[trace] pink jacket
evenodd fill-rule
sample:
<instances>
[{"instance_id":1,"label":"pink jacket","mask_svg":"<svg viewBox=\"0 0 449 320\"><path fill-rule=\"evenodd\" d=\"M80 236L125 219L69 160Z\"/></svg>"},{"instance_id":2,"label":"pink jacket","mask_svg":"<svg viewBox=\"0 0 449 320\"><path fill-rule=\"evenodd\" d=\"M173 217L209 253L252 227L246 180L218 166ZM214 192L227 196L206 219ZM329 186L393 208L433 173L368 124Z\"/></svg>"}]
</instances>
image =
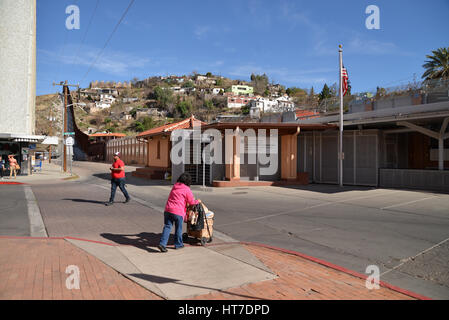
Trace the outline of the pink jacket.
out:
<instances>
[{"instance_id":1,"label":"pink jacket","mask_svg":"<svg viewBox=\"0 0 449 320\"><path fill-rule=\"evenodd\" d=\"M182 183L176 183L173 187L170 193L165 207L165 211L174 214L182 216L184 218L186 214L187 208L187 204L192 205L200 203L196 200L195 200L192 192L189 187Z\"/></svg>"}]
</instances>

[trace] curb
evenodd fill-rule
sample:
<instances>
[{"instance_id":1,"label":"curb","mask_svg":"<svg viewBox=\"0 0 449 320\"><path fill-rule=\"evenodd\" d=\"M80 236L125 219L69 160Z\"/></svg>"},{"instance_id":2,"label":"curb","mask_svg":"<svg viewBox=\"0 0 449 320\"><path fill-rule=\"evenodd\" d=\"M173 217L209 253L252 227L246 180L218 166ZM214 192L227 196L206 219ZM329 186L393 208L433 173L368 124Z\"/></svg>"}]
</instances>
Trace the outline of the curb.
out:
<instances>
[{"instance_id":1,"label":"curb","mask_svg":"<svg viewBox=\"0 0 449 320\"><path fill-rule=\"evenodd\" d=\"M356 277L365 280L369 277L368 276L357 272L334 264L296 251L281 248L260 243L254 242L245 242L231 242L223 243L208 245L209 246L216 246L230 244L237 244L250 245L269 249L280 252L297 256L313 262L333 269ZM379 281L379 285L381 286L400 293L411 297L420 300L434 300L430 298L396 286L390 284L383 281Z\"/></svg>"},{"instance_id":2,"label":"curb","mask_svg":"<svg viewBox=\"0 0 449 320\"><path fill-rule=\"evenodd\" d=\"M12 182L0 181L0 185L26 185L26 183L16 182Z\"/></svg>"},{"instance_id":3,"label":"curb","mask_svg":"<svg viewBox=\"0 0 449 320\"><path fill-rule=\"evenodd\" d=\"M48 237L48 235L37 201L32 190L31 186L28 185L24 187L25 196L27 203L27 208L30 225L30 235L33 237Z\"/></svg>"},{"instance_id":4,"label":"curb","mask_svg":"<svg viewBox=\"0 0 449 320\"><path fill-rule=\"evenodd\" d=\"M66 237L35 237L15 236L0 236L0 240L3 239L27 240L67 240L67 239L71 240L75 240L87 242L100 244L115 247L117 247L121 245L115 244L114 244L98 241L85 239L81 238L71 237L70 236Z\"/></svg>"}]
</instances>

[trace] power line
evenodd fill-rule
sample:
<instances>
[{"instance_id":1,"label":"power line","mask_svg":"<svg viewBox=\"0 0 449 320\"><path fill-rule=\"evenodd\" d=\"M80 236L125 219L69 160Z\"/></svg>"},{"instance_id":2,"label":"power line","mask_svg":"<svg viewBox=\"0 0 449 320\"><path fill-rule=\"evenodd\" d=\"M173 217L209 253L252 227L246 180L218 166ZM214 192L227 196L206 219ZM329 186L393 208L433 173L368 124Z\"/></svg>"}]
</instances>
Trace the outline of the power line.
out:
<instances>
[{"instance_id":1,"label":"power line","mask_svg":"<svg viewBox=\"0 0 449 320\"><path fill-rule=\"evenodd\" d=\"M72 64L74 64L76 59L78 58L79 52L85 41L89 30L94 17L98 7L99 3L100 0L97 0L96 5L92 14L89 22L85 33L84 34L81 44L79 46L73 61L72 60Z\"/></svg>"},{"instance_id":2,"label":"power line","mask_svg":"<svg viewBox=\"0 0 449 320\"><path fill-rule=\"evenodd\" d=\"M80 83L85 79L102 54L104 50L107 46L116 31L124 18L131 7L135 0L131 0L127 8L116 25L108 39L103 47L100 51L96 58L90 66L86 73L83 77Z\"/></svg>"}]
</instances>

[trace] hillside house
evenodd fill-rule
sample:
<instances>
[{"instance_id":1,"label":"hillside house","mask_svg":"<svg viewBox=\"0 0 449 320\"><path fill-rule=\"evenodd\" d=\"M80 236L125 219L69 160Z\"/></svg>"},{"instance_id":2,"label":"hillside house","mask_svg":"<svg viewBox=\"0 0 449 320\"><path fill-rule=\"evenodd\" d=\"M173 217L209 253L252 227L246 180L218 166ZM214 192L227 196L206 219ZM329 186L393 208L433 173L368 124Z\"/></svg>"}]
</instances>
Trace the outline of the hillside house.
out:
<instances>
[{"instance_id":1,"label":"hillside house","mask_svg":"<svg viewBox=\"0 0 449 320\"><path fill-rule=\"evenodd\" d=\"M235 95L247 95L252 96L254 92L254 91L253 87L244 85L233 85L231 88L232 93Z\"/></svg>"},{"instance_id":2,"label":"hillside house","mask_svg":"<svg viewBox=\"0 0 449 320\"><path fill-rule=\"evenodd\" d=\"M230 108L235 109L240 108L248 104L252 101L256 99L257 98L246 96L228 96L227 99L227 107Z\"/></svg>"}]
</instances>

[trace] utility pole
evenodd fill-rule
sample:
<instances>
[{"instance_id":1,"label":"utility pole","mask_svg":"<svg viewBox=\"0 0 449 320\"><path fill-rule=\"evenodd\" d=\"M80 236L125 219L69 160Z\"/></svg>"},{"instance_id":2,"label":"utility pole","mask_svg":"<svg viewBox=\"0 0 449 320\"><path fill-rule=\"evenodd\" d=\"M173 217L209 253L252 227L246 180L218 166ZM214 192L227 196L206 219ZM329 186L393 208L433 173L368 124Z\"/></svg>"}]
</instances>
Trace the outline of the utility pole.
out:
<instances>
[{"instance_id":1,"label":"utility pole","mask_svg":"<svg viewBox=\"0 0 449 320\"><path fill-rule=\"evenodd\" d=\"M52 136L53 128L53 113L52 111L53 107L53 103L50 108L50 128L49 132L50 136ZM49 164L51 164L52 145L50 143L49 148ZM41 162L43 160L42 158Z\"/></svg>"},{"instance_id":2,"label":"utility pole","mask_svg":"<svg viewBox=\"0 0 449 320\"><path fill-rule=\"evenodd\" d=\"M67 89L68 89L67 85L67 81L66 79L65 84L63 87L64 97L64 131L63 142L65 139L65 134L67 131L68 126L67 121ZM63 149L63 171L66 172L67 172L67 147L65 143L64 142Z\"/></svg>"},{"instance_id":3,"label":"utility pole","mask_svg":"<svg viewBox=\"0 0 449 320\"><path fill-rule=\"evenodd\" d=\"M66 79L65 83L61 82L58 84L53 83L53 86L63 86L64 100L63 121L63 134L62 138L63 142L63 171L67 173L67 147L65 143L65 136L68 131L68 123L67 110L68 104L67 106L68 96L68 88L69 86L76 87L79 89L79 85L72 85L68 84Z\"/></svg>"}]
</instances>

